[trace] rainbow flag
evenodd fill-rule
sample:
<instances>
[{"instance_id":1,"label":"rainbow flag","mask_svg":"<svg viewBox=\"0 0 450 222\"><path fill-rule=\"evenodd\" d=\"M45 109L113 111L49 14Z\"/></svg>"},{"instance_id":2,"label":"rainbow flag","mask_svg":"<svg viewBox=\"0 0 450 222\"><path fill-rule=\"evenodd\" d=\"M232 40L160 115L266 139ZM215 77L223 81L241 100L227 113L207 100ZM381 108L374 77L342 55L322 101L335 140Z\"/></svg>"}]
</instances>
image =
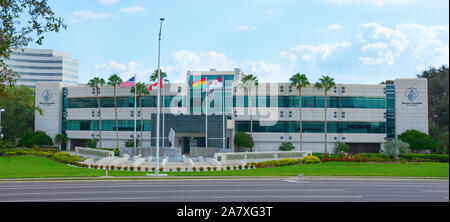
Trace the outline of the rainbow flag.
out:
<instances>
[{"instance_id":1,"label":"rainbow flag","mask_svg":"<svg viewBox=\"0 0 450 222\"><path fill-rule=\"evenodd\" d=\"M192 88L196 88L200 87L206 83L206 77L202 78L202 79L192 82Z\"/></svg>"}]
</instances>

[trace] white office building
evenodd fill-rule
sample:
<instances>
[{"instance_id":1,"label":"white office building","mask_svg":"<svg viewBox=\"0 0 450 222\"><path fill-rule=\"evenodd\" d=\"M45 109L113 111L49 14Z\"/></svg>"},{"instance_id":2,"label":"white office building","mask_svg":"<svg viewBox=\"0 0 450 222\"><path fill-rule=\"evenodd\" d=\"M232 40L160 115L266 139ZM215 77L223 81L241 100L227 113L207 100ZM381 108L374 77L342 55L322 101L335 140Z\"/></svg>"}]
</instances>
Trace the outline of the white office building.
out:
<instances>
[{"instance_id":1,"label":"white office building","mask_svg":"<svg viewBox=\"0 0 450 222\"><path fill-rule=\"evenodd\" d=\"M17 85L25 85L34 88L37 82L60 82L75 86L78 82L78 61L70 58L69 54L53 50L45 49L13 49L9 59L5 59L5 62L10 69L20 74L20 76L17 80Z\"/></svg>"},{"instance_id":2,"label":"white office building","mask_svg":"<svg viewBox=\"0 0 450 222\"><path fill-rule=\"evenodd\" d=\"M245 74L239 69L228 71L218 71L213 69L209 71L187 71L187 82L166 84L163 90L164 94L160 135L164 137L164 142L160 142L161 146L170 147L167 137L171 127L176 133L174 146L181 148L183 154L194 156L199 155L207 156L225 150L237 150L233 143L235 133L241 131L252 134L255 144L254 151L277 151L282 142L291 142L299 151L300 143L299 105L298 90L287 82L260 82L251 92L251 111L247 90L240 86L241 79ZM420 78L396 78L393 84L355 84L337 83L335 87L328 92L327 103L327 146L330 153L336 141L349 144L351 152L378 152L386 140L394 137L409 129L415 129L428 134L428 117L427 80ZM99 137L99 115L95 90L87 85L71 86L63 83L40 82L36 84L36 104L44 110L44 115L35 114L35 130L45 130L52 137L59 133L64 133L70 138L64 149L72 150L77 146L84 146L87 140ZM134 94L130 92L130 88L117 89L118 127L115 122L113 88L109 86L100 87L101 125L102 146L108 148L116 148L116 128L119 132L119 146L124 147L125 141L134 139L134 115L137 115L137 138L143 140L143 147L155 147L157 90L153 90L150 95L142 97L142 113L139 108L140 103L138 98L137 113L134 112ZM302 89L302 149L315 152L324 152L325 126L324 92L311 86ZM216 89L210 94L208 87L192 88L192 83L206 77L206 83L221 77L224 79L224 87ZM141 116L143 129L141 138ZM253 123L253 130L251 130L251 118Z\"/></svg>"}]
</instances>

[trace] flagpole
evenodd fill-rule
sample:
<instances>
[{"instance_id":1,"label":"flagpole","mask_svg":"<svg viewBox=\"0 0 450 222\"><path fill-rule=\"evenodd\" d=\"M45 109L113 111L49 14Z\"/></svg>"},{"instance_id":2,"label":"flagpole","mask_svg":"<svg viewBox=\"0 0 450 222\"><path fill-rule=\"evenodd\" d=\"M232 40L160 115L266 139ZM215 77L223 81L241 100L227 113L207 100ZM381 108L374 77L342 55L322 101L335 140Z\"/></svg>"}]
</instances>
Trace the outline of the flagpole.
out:
<instances>
[{"instance_id":1,"label":"flagpole","mask_svg":"<svg viewBox=\"0 0 450 222\"><path fill-rule=\"evenodd\" d=\"M226 146L225 143L225 115L224 117L225 109L225 82L224 75L222 75L222 82L223 80L222 89L223 99L222 103L222 107L223 123L223 148L224 150Z\"/></svg>"},{"instance_id":2,"label":"flagpole","mask_svg":"<svg viewBox=\"0 0 450 222\"><path fill-rule=\"evenodd\" d=\"M208 148L208 92L206 92L206 113L205 117L206 121L205 132L205 147Z\"/></svg>"},{"instance_id":3,"label":"flagpole","mask_svg":"<svg viewBox=\"0 0 450 222\"><path fill-rule=\"evenodd\" d=\"M161 97L161 85L160 60L160 47L161 35L162 25L162 21L164 21L164 18L160 18L161 23L160 24L159 40L158 45L158 81L159 81L157 105L157 123L156 130L157 128L156 137L156 158L157 162L156 164L155 175L159 175L159 142L160 120L160 111L161 103L160 105L161 100L160 95Z\"/></svg>"},{"instance_id":4,"label":"flagpole","mask_svg":"<svg viewBox=\"0 0 450 222\"><path fill-rule=\"evenodd\" d=\"M136 123L137 119L136 121L137 111L136 109L137 105L137 101L136 97L137 93L136 75L135 73L134 82L134 89L135 87L134 92L134 151L136 151L136 139L137 141L136 134L136 125L137 125ZM142 113L141 114L142 116ZM130 156L131 158L131 155Z\"/></svg>"}]
</instances>

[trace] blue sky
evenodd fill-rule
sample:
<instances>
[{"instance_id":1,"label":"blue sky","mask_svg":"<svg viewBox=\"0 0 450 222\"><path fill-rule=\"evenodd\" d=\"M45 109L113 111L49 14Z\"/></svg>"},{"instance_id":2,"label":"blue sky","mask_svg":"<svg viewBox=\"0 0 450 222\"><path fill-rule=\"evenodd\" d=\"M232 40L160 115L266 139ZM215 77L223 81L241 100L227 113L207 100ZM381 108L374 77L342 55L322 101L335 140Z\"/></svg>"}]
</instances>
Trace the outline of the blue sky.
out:
<instances>
[{"instance_id":1,"label":"blue sky","mask_svg":"<svg viewBox=\"0 0 450 222\"><path fill-rule=\"evenodd\" d=\"M431 66L449 65L449 4L447 0L319 0L304 1L284 0L116 0L49 0L50 5L57 15L63 18L69 28L58 33L47 33L42 46L31 44L31 48L53 49L68 53L79 62L79 83L85 83L94 76L106 78L113 73L117 73L125 80L136 73L139 81L148 82L150 73L157 68L157 57L159 18L164 17L161 47L161 65L172 82L185 82L187 70L197 71L210 69L229 70L238 67L259 77L260 81L287 81L296 72L305 73L311 82L315 82L323 75L329 75L340 83L378 83L387 79L402 77L412 77Z\"/></svg>"}]
</instances>

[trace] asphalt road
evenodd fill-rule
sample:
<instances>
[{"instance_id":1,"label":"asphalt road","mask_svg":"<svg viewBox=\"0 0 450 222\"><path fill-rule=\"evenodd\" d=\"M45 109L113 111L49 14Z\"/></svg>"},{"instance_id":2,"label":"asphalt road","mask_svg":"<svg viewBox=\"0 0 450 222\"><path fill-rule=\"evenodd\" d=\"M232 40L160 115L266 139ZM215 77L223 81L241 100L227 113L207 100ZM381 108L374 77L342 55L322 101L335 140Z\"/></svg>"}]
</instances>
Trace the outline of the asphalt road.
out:
<instances>
[{"instance_id":1,"label":"asphalt road","mask_svg":"<svg viewBox=\"0 0 450 222\"><path fill-rule=\"evenodd\" d=\"M131 202L261 202L390 202L449 202L449 180L409 180L363 179L349 179L291 178L289 179L230 179L208 180L121 180L75 181L43 181L21 182L0 182L0 202Z\"/></svg>"}]
</instances>

